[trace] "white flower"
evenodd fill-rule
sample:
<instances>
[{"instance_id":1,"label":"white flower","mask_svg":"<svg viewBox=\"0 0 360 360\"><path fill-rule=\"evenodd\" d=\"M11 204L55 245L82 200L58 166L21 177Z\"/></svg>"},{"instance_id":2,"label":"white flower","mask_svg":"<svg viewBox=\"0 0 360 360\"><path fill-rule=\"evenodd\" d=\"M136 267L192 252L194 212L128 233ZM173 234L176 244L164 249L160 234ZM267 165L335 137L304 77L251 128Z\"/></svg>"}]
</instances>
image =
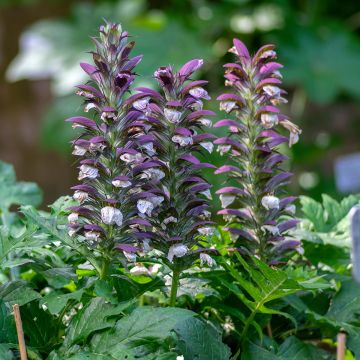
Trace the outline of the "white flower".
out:
<instances>
[{"instance_id":1,"label":"white flower","mask_svg":"<svg viewBox=\"0 0 360 360\"><path fill-rule=\"evenodd\" d=\"M227 195L221 194L220 196L220 200L223 208L227 208L226 207L234 202L236 198L234 195Z\"/></svg>"},{"instance_id":2,"label":"white flower","mask_svg":"<svg viewBox=\"0 0 360 360\"><path fill-rule=\"evenodd\" d=\"M149 143L145 143L141 145L141 148L146 150L148 154L148 155L153 156L151 155L155 155L156 151L155 150L152 142L147 142Z\"/></svg>"},{"instance_id":3,"label":"white flower","mask_svg":"<svg viewBox=\"0 0 360 360\"><path fill-rule=\"evenodd\" d=\"M107 119L116 119L116 115L115 112L107 111L103 111L105 112L102 112L101 116L101 120L105 121Z\"/></svg>"},{"instance_id":4,"label":"white flower","mask_svg":"<svg viewBox=\"0 0 360 360\"><path fill-rule=\"evenodd\" d=\"M71 213L67 216L69 217L67 218L69 223L72 224L77 224L78 222L79 217L78 213Z\"/></svg>"},{"instance_id":5,"label":"white flower","mask_svg":"<svg viewBox=\"0 0 360 360\"><path fill-rule=\"evenodd\" d=\"M290 147L295 144L299 141L299 133L297 132L290 132L289 141L289 147Z\"/></svg>"},{"instance_id":6,"label":"white flower","mask_svg":"<svg viewBox=\"0 0 360 360\"><path fill-rule=\"evenodd\" d=\"M190 95L191 95L196 98L199 99L199 98L210 99L210 98L207 91L201 87L195 87L189 90Z\"/></svg>"},{"instance_id":7,"label":"white flower","mask_svg":"<svg viewBox=\"0 0 360 360\"><path fill-rule=\"evenodd\" d=\"M152 211L154 208L154 207L153 203L147 200L141 199L140 198L137 202L137 208L141 214L146 214L149 216L151 216Z\"/></svg>"},{"instance_id":8,"label":"white flower","mask_svg":"<svg viewBox=\"0 0 360 360\"><path fill-rule=\"evenodd\" d=\"M90 102L86 104L84 108L84 112L88 112L92 109L97 107L96 106L94 103Z\"/></svg>"},{"instance_id":9,"label":"white flower","mask_svg":"<svg viewBox=\"0 0 360 360\"><path fill-rule=\"evenodd\" d=\"M222 155L223 155L231 150L231 145L219 145L217 148L217 152L221 153L219 154Z\"/></svg>"},{"instance_id":10,"label":"white flower","mask_svg":"<svg viewBox=\"0 0 360 360\"><path fill-rule=\"evenodd\" d=\"M298 142L299 138L299 133L300 135L302 131L301 130L298 126L288 120L284 119L286 120L282 120L280 124L285 128L290 131L289 144L290 147L294 144Z\"/></svg>"},{"instance_id":11,"label":"white flower","mask_svg":"<svg viewBox=\"0 0 360 360\"><path fill-rule=\"evenodd\" d=\"M142 275L149 276L150 274L149 270L143 265L141 264L136 264L130 271L130 273L133 275Z\"/></svg>"},{"instance_id":12,"label":"white flower","mask_svg":"<svg viewBox=\"0 0 360 360\"><path fill-rule=\"evenodd\" d=\"M286 103L289 101L283 97L280 96L275 98L270 99L270 102L274 105L279 105L285 103Z\"/></svg>"},{"instance_id":13,"label":"white flower","mask_svg":"<svg viewBox=\"0 0 360 360\"><path fill-rule=\"evenodd\" d=\"M143 171L141 176L139 177L142 179L151 179L156 181L160 181L161 179L165 177L165 173L162 171L158 169L154 168L150 168Z\"/></svg>"},{"instance_id":14,"label":"white flower","mask_svg":"<svg viewBox=\"0 0 360 360\"><path fill-rule=\"evenodd\" d=\"M275 209L279 209L279 200L278 198L274 196L268 195L269 196L264 196L261 201L262 204L264 208L268 210Z\"/></svg>"},{"instance_id":15,"label":"white flower","mask_svg":"<svg viewBox=\"0 0 360 360\"><path fill-rule=\"evenodd\" d=\"M80 147L82 146L75 145L72 154L76 156L83 156L86 152L87 151L86 148Z\"/></svg>"},{"instance_id":16,"label":"white flower","mask_svg":"<svg viewBox=\"0 0 360 360\"><path fill-rule=\"evenodd\" d=\"M178 219L172 216L169 217L164 219L161 225L162 229L166 230L164 229L166 229L166 225L170 223L177 223L178 220L176 220Z\"/></svg>"},{"instance_id":17,"label":"white flower","mask_svg":"<svg viewBox=\"0 0 360 360\"><path fill-rule=\"evenodd\" d=\"M279 230L277 226L269 225L263 225L262 228L264 231L268 231L269 232L273 235L275 235L279 234Z\"/></svg>"},{"instance_id":18,"label":"white flower","mask_svg":"<svg viewBox=\"0 0 360 360\"><path fill-rule=\"evenodd\" d=\"M277 125L279 121L278 118L279 117L275 114L264 113L262 114L261 115L261 122L264 127L268 129L269 129Z\"/></svg>"},{"instance_id":19,"label":"white flower","mask_svg":"<svg viewBox=\"0 0 360 360\"><path fill-rule=\"evenodd\" d=\"M180 120L182 114L183 113L179 111L171 108L165 108L164 111L165 118L170 122L173 123L178 123Z\"/></svg>"},{"instance_id":20,"label":"white flower","mask_svg":"<svg viewBox=\"0 0 360 360\"><path fill-rule=\"evenodd\" d=\"M110 225L115 224L118 226L121 226L123 222L123 216L120 210L116 208L109 206L107 206L101 209L101 218L104 224Z\"/></svg>"},{"instance_id":21,"label":"white flower","mask_svg":"<svg viewBox=\"0 0 360 360\"><path fill-rule=\"evenodd\" d=\"M150 240L150 239L145 238L145 240L144 238L142 242L143 244L143 251L146 253L150 251L151 251Z\"/></svg>"},{"instance_id":22,"label":"white flower","mask_svg":"<svg viewBox=\"0 0 360 360\"><path fill-rule=\"evenodd\" d=\"M193 140L191 136L188 136L176 135L172 137L172 141L175 143L177 143L181 146L193 145Z\"/></svg>"},{"instance_id":23,"label":"white flower","mask_svg":"<svg viewBox=\"0 0 360 360\"><path fill-rule=\"evenodd\" d=\"M78 180L81 180L85 178L94 179L98 176L98 169L91 166L85 165L81 165L80 168L79 177L78 175Z\"/></svg>"},{"instance_id":24,"label":"white flower","mask_svg":"<svg viewBox=\"0 0 360 360\"><path fill-rule=\"evenodd\" d=\"M263 87L264 92L270 96L272 96L279 97L281 93L281 89L279 87L270 85L267 85Z\"/></svg>"},{"instance_id":25,"label":"white flower","mask_svg":"<svg viewBox=\"0 0 360 360\"><path fill-rule=\"evenodd\" d=\"M201 253L200 256L200 266L204 266L202 265L206 264L210 267L216 266L216 262L215 261L212 257L205 253Z\"/></svg>"},{"instance_id":26,"label":"white flower","mask_svg":"<svg viewBox=\"0 0 360 360\"><path fill-rule=\"evenodd\" d=\"M198 231L201 235L204 235L209 236L213 234L214 233L214 229L210 227L201 227L203 228L199 228Z\"/></svg>"},{"instance_id":27,"label":"white flower","mask_svg":"<svg viewBox=\"0 0 360 360\"><path fill-rule=\"evenodd\" d=\"M223 110L229 113L235 108L236 108L237 105L235 101L221 101L220 104L220 110Z\"/></svg>"},{"instance_id":28,"label":"white flower","mask_svg":"<svg viewBox=\"0 0 360 360\"><path fill-rule=\"evenodd\" d=\"M201 142L200 145L201 146L206 149L209 153L212 153L213 151L214 146L212 142Z\"/></svg>"},{"instance_id":29,"label":"white flower","mask_svg":"<svg viewBox=\"0 0 360 360\"><path fill-rule=\"evenodd\" d=\"M207 189L207 190L200 192L200 194L204 195L207 199L212 200L212 196L210 190L211 189Z\"/></svg>"},{"instance_id":30,"label":"white flower","mask_svg":"<svg viewBox=\"0 0 360 360\"><path fill-rule=\"evenodd\" d=\"M79 201L81 203L82 203L87 200L89 195L88 193L84 191L76 190L73 196L74 200Z\"/></svg>"},{"instance_id":31,"label":"white flower","mask_svg":"<svg viewBox=\"0 0 360 360\"><path fill-rule=\"evenodd\" d=\"M142 158L141 153L132 154L126 153L125 153L120 156L120 158L121 160L127 163L134 163L139 162Z\"/></svg>"},{"instance_id":32,"label":"white flower","mask_svg":"<svg viewBox=\"0 0 360 360\"><path fill-rule=\"evenodd\" d=\"M90 143L89 149L91 152L98 151L103 151L106 147L107 146L100 142L98 143Z\"/></svg>"},{"instance_id":33,"label":"white flower","mask_svg":"<svg viewBox=\"0 0 360 360\"><path fill-rule=\"evenodd\" d=\"M130 186L131 184L131 182L126 180L121 180L115 179L117 180L113 180L112 183L113 186L119 188L125 188Z\"/></svg>"},{"instance_id":34,"label":"white flower","mask_svg":"<svg viewBox=\"0 0 360 360\"><path fill-rule=\"evenodd\" d=\"M137 100L133 102L133 107L138 110L142 111L146 109L149 103L150 97L144 97L144 98Z\"/></svg>"},{"instance_id":35,"label":"white flower","mask_svg":"<svg viewBox=\"0 0 360 360\"><path fill-rule=\"evenodd\" d=\"M195 111L198 111L203 109L203 105L202 101L198 99L198 101L197 99L194 103L193 102L190 106L191 109Z\"/></svg>"},{"instance_id":36,"label":"white flower","mask_svg":"<svg viewBox=\"0 0 360 360\"><path fill-rule=\"evenodd\" d=\"M233 133L238 133L239 131L239 129L235 126L229 126L229 131Z\"/></svg>"},{"instance_id":37,"label":"white flower","mask_svg":"<svg viewBox=\"0 0 360 360\"><path fill-rule=\"evenodd\" d=\"M268 50L264 52L263 52L260 57L260 59L265 59L270 57L272 58L276 56L276 52L273 50Z\"/></svg>"},{"instance_id":38,"label":"white flower","mask_svg":"<svg viewBox=\"0 0 360 360\"><path fill-rule=\"evenodd\" d=\"M201 219L206 220L204 219L209 219L211 216L211 212L206 210L204 210L200 216Z\"/></svg>"},{"instance_id":39,"label":"white flower","mask_svg":"<svg viewBox=\"0 0 360 360\"><path fill-rule=\"evenodd\" d=\"M212 121L209 119L204 118L200 118L199 121L202 125L208 127L212 127Z\"/></svg>"},{"instance_id":40,"label":"white flower","mask_svg":"<svg viewBox=\"0 0 360 360\"><path fill-rule=\"evenodd\" d=\"M85 233L85 237L88 241L93 242L97 242L100 236L100 233L95 231L88 231L86 232Z\"/></svg>"},{"instance_id":41,"label":"white flower","mask_svg":"<svg viewBox=\"0 0 360 360\"><path fill-rule=\"evenodd\" d=\"M68 232L68 234L71 238L72 237L76 234L77 230L75 229L70 228Z\"/></svg>"},{"instance_id":42,"label":"white flower","mask_svg":"<svg viewBox=\"0 0 360 360\"><path fill-rule=\"evenodd\" d=\"M129 262L135 262L137 257L135 253L131 253L129 252L123 251L123 253L126 258Z\"/></svg>"},{"instance_id":43,"label":"white flower","mask_svg":"<svg viewBox=\"0 0 360 360\"><path fill-rule=\"evenodd\" d=\"M290 214L294 215L296 212L296 206L292 204L287 206L286 205L285 211L289 213Z\"/></svg>"},{"instance_id":44,"label":"white flower","mask_svg":"<svg viewBox=\"0 0 360 360\"><path fill-rule=\"evenodd\" d=\"M174 244L176 245L172 245L169 249L168 255L167 257L168 259L172 264L174 256L175 257L182 257L186 255L188 251L188 247L186 245L182 244Z\"/></svg>"}]
</instances>

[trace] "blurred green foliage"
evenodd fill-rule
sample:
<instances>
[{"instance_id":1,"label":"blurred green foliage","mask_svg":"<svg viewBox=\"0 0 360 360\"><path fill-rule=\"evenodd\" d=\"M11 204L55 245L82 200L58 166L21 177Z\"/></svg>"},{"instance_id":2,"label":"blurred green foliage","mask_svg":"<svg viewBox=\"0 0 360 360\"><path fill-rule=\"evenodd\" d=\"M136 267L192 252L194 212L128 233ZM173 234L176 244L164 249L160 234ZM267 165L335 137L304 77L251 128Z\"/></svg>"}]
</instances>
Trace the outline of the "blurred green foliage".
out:
<instances>
[{"instance_id":1,"label":"blurred green foliage","mask_svg":"<svg viewBox=\"0 0 360 360\"><path fill-rule=\"evenodd\" d=\"M144 53L144 58L139 67L139 84L151 85L153 72L158 66L170 64L177 68L190 58L203 58L207 60L202 77L210 81L209 90L214 99L223 89L223 71L220 64L231 60L231 56L226 53L234 36L243 40L251 50L267 42L274 42L278 47L279 61L285 65L283 72L285 86L290 93L288 108L284 109L303 129L303 141L294 147L290 155L297 178L291 191L320 198L321 192L327 192L336 197L336 188L332 172L323 168L331 169L333 158L323 159L331 151L338 154L346 144L348 151L354 151L359 134L351 147L345 133L336 135L332 122L331 108L338 106L344 109L360 100L360 69L358 62L360 51L360 4L355 1L315 0L261 0L257 1L243 0L170 0L99 0L94 1L74 1L67 17L47 19L35 23L23 34L19 53L8 69L7 78L13 81L24 78L34 79L52 77L55 97L53 105L44 117L41 139L44 146L68 155L70 151L68 144L73 134L63 119L80 112L79 100L75 99L73 86L85 79L77 63L87 59L92 45L88 36L95 34L103 18L122 23L136 41L135 54ZM346 121L351 124L358 120L350 109ZM31 6L37 0L19 0L15 3ZM213 111L218 106L214 100L209 106ZM218 163L217 154L213 154L213 162ZM3 0L2 5L15 4ZM349 125L348 133L354 131ZM62 0L51 0L60 4Z\"/></svg>"}]
</instances>

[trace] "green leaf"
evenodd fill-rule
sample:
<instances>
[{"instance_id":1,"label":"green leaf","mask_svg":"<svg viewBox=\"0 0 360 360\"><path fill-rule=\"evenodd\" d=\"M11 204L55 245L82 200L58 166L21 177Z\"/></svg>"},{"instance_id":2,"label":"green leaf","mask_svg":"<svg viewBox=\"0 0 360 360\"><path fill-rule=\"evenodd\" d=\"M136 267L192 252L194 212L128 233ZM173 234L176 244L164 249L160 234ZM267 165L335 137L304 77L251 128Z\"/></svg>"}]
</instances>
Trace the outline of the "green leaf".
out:
<instances>
[{"instance_id":1,"label":"green leaf","mask_svg":"<svg viewBox=\"0 0 360 360\"><path fill-rule=\"evenodd\" d=\"M360 314L360 285L351 279L350 280L342 282L340 291L336 294L332 300L330 307L326 315L330 318L338 322L352 322L357 320Z\"/></svg>"},{"instance_id":2,"label":"green leaf","mask_svg":"<svg viewBox=\"0 0 360 360\"><path fill-rule=\"evenodd\" d=\"M17 342L17 338L14 318L9 309L9 307L7 307L2 299L0 299L0 343L15 343Z\"/></svg>"},{"instance_id":3,"label":"green leaf","mask_svg":"<svg viewBox=\"0 0 360 360\"><path fill-rule=\"evenodd\" d=\"M34 300L41 298L40 294L33 290L34 289L29 288L27 283L22 281L12 281L0 286L0 298L6 303L11 306L15 304L22 306Z\"/></svg>"},{"instance_id":4,"label":"green leaf","mask_svg":"<svg viewBox=\"0 0 360 360\"><path fill-rule=\"evenodd\" d=\"M270 350L262 347L257 344L249 343L244 352L241 359L244 360L303 360L313 360L330 359L329 354L322 350L310 344L306 344L293 336L286 339L281 345L277 351L273 348Z\"/></svg>"},{"instance_id":5,"label":"green leaf","mask_svg":"<svg viewBox=\"0 0 360 360\"><path fill-rule=\"evenodd\" d=\"M302 207L302 211L307 219L311 221L314 225L317 231L321 231L325 230L325 225L324 210L321 204L313 199L309 197L304 196L300 196L300 202Z\"/></svg>"},{"instance_id":6,"label":"green leaf","mask_svg":"<svg viewBox=\"0 0 360 360\"><path fill-rule=\"evenodd\" d=\"M10 349L10 346L6 344L0 344L0 359L3 360L12 360L16 358L14 356Z\"/></svg>"},{"instance_id":7,"label":"green leaf","mask_svg":"<svg viewBox=\"0 0 360 360\"><path fill-rule=\"evenodd\" d=\"M77 276L71 267L64 267L62 268L52 268L42 272L41 273L52 287L57 288L61 288L68 284L71 281L75 281L77 280Z\"/></svg>"},{"instance_id":8,"label":"green leaf","mask_svg":"<svg viewBox=\"0 0 360 360\"><path fill-rule=\"evenodd\" d=\"M212 325L196 318L192 317L177 324L174 328L174 330L178 338L177 341L177 348L179 353L183 355L185 359L191 359L206 360L211 359L224 360L228 360L231 354L230 350L226 345L222 343L221 335L216 328Z\"/></svg>"},{"instance_id":9,"label":"green leaf","mask_svg":"<svg viewBox=\"0 0 360 360\"><path fill-rule=\"evenodd\" d=\"M113 330L97 334L93 337L91 347L94 352L99 353L108 353L112 354L125 349L136 349L143 355L144 351L146 354L155 352L159 347L164 346L165 340L171 336L171 330L174 329L178 322L194 316L195 314L189 310L177 308L156 308L148 306L135 309L130 315L125 316L117 322Z\"/></svg>"},{"instance_id":10,"label":"green leaf","mask_svg":"<svg viewBox=\"0 0 360 360\"><path fill-rule=\"evenodd\" d=\"M66 333L63 347L68 348L73 344L85 342L89 335L99 330L105 329L114 326L115 320L109 318L120 314L133 303L130 302L122 303L116 306L114 306L108 303L102 298L97 297L93 299L78 312L71 321Z\"/></svg>"},{"instance_id":11,"label":"green leaf","mask_svg":"<svg viewBox=\"0 0 360 360\"><path fill-rule=\"evenodd\" d=\"M51 314L56 315L60 313L65 307L67 305L68 301L73 300L77 302L79 302L84 292L84 288L80 290L66 294L60 294L54 291L42 298L40 302L40 306L42 305L46 305L48 309Z\"/></svg>"},{"instance_id":12,"label":"green leaf","mask_svg":"<svg viewBox=\"0 0 360 360\"><path fill-rule=\"evenodd\" d=\"M34 183L28 182L16 182L16 177L13 166L4 162L0 161L0 207L2 211L8 211L11 205L29 205L38 206L42 201L42 192L40 188Z\"/></svg>"}]
</instances>

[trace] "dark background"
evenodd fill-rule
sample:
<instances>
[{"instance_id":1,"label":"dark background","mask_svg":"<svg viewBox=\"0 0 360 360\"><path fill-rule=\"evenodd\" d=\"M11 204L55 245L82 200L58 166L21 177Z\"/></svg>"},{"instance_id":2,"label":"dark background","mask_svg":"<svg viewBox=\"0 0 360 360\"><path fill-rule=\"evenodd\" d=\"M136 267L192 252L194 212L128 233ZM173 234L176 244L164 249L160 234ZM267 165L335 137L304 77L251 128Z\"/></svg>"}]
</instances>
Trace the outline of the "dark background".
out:
<instances>
[{"instance_id":1,"label":"dark background","mask_svg":"<svg viewBox=\"0 0 360 360\"><path fill-rule=\"evenodd\" d=\"M271 42L278 46L279 61L285 65L283 72L285 88L289 93L289 103L282 109L304 130L300 142L288 152L291 158L291 167L295 175L290 189L293 193L310 195L319 198L324 191L336 197L341 195L336 188L334 178L334 162L338 156L359 151L360 125L360 5L358 1L319 0L297 1L276 0L268 1L228 0L218 1L190 0L146 1L142 0L92 1L32 0L0 0L0 159L14 164L19 179L37 182L45 191L45 205L67 193L76 180L76 166L70 154L69 142L74 134L70 126L63 121L67 117L81 113L80 101L74 94L74 86L83 80L79 62L88 58L86 51L91 50L90 35L95 35L103 18L122 23L138 43L134 53L144 53L144 59L138 70L142 77L138 80L139 84L151 84L153 71L159 66L170 64L176 67L191 58L203 58L207 61L201 76L211 81L208 90L214 99L223 90L222 63L232 60L226 53L234 36L244 41L252 52L264 43ZM214 100L208 107L216 109L217 105ZM218 157L214 153L212 161L219 163ZM212 177L213 182L220 181Z\"/></svg>"}]
</instances>

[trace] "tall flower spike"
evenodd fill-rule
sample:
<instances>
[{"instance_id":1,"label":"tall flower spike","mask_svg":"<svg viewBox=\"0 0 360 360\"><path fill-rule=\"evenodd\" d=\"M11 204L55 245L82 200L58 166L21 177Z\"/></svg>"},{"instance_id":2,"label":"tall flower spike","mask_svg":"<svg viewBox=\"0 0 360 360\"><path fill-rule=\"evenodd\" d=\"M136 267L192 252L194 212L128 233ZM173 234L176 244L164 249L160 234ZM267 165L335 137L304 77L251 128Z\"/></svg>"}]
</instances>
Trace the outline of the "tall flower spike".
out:
<instances>
[{"instance_id":1,"label":"tall flower spike","mask_svg":"<svg viewBox=\"0 0 360 360\"><path fill-rule=\"evenodd\" d=\"M195 59L188 62L177 73L170 67L162 67L155 71L154 75L160 86L160 92L144 88L138 88L139 92L128 99L134 108L142 111L149 127L147 135L142 137L138 137L137 141L144 149L147 159L134 168L134 175L143 181L142 188L146 191L133 195L137 200L138 214L151 224L152 232L144 232L143 238L148 240L146 245L162 252L164 261L173 269L175 279L176 274L190 266L196 260L201 261L200 255L210 251L205 245L203 240L205 235L211 234L211 224L208 200L211 196L211 185L199 174L200 170L215 167L211 164L201 162L195 155L205 149L212 152L212 140L215 136L208 133L197 133L212 124L208 117L215 113L203 109L202 99L209 99L208 92L202 87L208 82L200 80L189 81L192 74L202 66L202 60Z\"/></svg>"},{"instance_id":2,"label":"tall flower spike","mask_svg":"<svg viewBox=\"0 0 360 360\"><path fill-rule=\"evenodd\" d=\"M129 42L127 33L123 31L120 25L107 22L100 30L100 38L93 38L97 50L92 52L94 64L81 63L81 67L90 76L90 81L84 85L79 84L77 94L84 98L85 112L89 112L91 118L76 116L67 120L75 126L83 129L81 135L73 142L74 148L73 154L80 157L79 180L83 183L73 187L75 200L79 202L80 206L72 207L69 217L69 235L77 236L89 246L97 248L108 255L113 249L116 244L123 244L131 240L131 234L130 227L131 221L136 221L136 202L131 202L131 194L137 191L136 180L132 177L134 167L143 160L142 154L135 148L133 139L144 135L140 111L129 109L123 99L135 78L134 67L141 61L141 56L128 58L135 42ZM127 254L134 251L134 247L128 245L129 250Z\"/></svg>"},{"instance_id":3,"label":"tall flower spike","mask_svg":"<svg viewBox=\"0 0 360 360\"><path fill-rule=\"evenodd\" d=\"M216 170L217 174L224 173L228 175L229 185L217 191L223 207L219 212L228 223L227 230L233 235L237 249L246 254L255 254L268 263L278 263L284 261L289 252L296 250L300 251L300 242L287 236L287 231L297 225L297 220L291 218L284 219L284 215L293 215L292 203L295 197L280 197L281 189L288 181L291 175L280 168L281 163L288 158L278 152L278 145L288 141L290 146L296 143L301 132L299 128L282 115L276 106L287 101L283 96L285 92L280 87L282 65L274 61L276 54L273 45L265 45L251 58L245 45L239 39L234 39L234 47L228 50L236 55L236 63L225 64L225 85L231 87L232 92L219 95L220 109L230 114L231 119L223 119L216 123L215 127L229 127L229 135L214 141L220 154L226 154L228 163ZM281 135L276 130L280 125L291 132L289 138Z\"/></svg>"}]
</instances>

